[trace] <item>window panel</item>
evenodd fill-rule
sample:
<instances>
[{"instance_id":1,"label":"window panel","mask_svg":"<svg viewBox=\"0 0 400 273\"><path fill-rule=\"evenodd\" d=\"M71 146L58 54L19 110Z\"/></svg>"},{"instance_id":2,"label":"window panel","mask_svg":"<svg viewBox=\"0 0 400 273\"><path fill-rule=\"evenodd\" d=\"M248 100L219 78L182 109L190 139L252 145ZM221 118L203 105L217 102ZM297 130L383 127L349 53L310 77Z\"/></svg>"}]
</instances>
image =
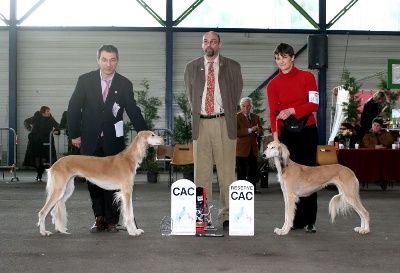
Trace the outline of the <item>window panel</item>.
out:
<instances>
[{"instance_id":1,"label":"window panel","mask_svg":"<svg viewBox=\"0 0 400 273\"><path fill-rule=\"evenodd\" d=\"M234 0L205 0L180 23L177 27L234 28L280 29L315 29L287 0L248 0L244 1ZM47 0L23 22L21 26L99 26L156 27L161 25L135 0ZM336 30L400 31L400 0L385 0L385 5L378 1L366 1L358 0L330 29ZM319 0L297 0L296 2L312 19L318 23L319 17ZM349 4L351 0L326 0L327 17L327 23L333 19L345 6ZM173 0L173 17L175 21L196 0ZM166 16L166 0L144 0L147 5L164 20ZM15 0L17 4L17 18L19 19L36 4L39 0L25 0L19 1ZM0 1L0 13L9 20L10 8L10 0ZM4 22L0 21L0 26L5 26Z\"/></svg>"}]
</instances>

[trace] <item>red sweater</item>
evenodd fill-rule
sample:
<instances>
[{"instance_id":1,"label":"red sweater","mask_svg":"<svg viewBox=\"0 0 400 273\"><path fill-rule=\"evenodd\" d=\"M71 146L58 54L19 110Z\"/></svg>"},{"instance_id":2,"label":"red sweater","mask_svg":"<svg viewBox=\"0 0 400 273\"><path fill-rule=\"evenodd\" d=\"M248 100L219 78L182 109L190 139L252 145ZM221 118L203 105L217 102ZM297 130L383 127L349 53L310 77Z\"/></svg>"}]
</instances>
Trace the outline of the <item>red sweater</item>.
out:
<instances>
[{"instance_id":1,"label":"red sweater","mask_svg":"<svg viewBox=\"0 0 400 273\"><path fill-rule=\"evenodd\" d=\"M278 75L271 80L267 86L267 94L269 106L271 127L272 133L277 130L276 123L276 113L289 108L294 108L296 113L295 117L298 119L306 115L318 111L318 104L308 102L308 91L314 91L318 92L316 81L314 75L310 72L301 70L293 66L289 73L285 74L280 70ZM311 125L316 123L314 115L311 115L307 121L307 125ZM282 120L278 120L278 127L283 126Z\"/></svg>"}]
</instances>

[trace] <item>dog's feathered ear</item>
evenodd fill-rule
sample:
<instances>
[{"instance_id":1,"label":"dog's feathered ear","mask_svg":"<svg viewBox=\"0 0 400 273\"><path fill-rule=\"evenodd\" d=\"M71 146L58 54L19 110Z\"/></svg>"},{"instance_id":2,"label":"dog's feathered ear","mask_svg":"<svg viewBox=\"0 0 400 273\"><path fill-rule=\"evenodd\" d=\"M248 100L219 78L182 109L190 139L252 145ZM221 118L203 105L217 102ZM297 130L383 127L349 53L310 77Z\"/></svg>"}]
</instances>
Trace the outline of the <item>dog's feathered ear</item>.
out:
<instances>
[{"instance_id":1,"label":"dog's feathered ear","mask_svg":"<svg viewBox=\"0 0 400 273\"><path fill-rule=\"evenodd\" d=\"M289 151L286 146L282 143L280 143L278 147L279 148L280 158L279 156L282 170L284 170L285 166L286 168L288 164L289 155L290 155Z\"/></svg>"}]
</instances>

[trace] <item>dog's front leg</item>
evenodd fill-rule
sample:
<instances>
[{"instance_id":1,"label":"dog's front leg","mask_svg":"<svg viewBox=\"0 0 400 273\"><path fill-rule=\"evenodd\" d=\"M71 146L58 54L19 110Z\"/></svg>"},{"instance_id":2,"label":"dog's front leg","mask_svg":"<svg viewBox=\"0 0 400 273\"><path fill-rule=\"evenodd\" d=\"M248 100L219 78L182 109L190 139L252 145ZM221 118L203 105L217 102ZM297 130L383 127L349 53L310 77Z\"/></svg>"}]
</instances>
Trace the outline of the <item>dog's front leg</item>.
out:
<instances>
[{"instance_id":1,"label":"dog's front leg","mask_svg":"<svg viewBox=\"0 0 400 273\"><path fill-rule=\"evenodd\" d=\"M135 222L134 217L134 215L132 215L132 216L129 220L127 226L127 230L129 234L130 235L135 236L143 234L145 232L141 229L138 229Z\"/></svg>"},{"instance_id":2,"label":"dog's front leg","mask_svg":"<svg viewBox=\"0 0 400 273\"><path fill-rule=\"evenodd\" d=\"M132 197L132 193L129 191L130 192L120 193L121 203L121 210L123 218L124 226L126 226L128 234L134 236L140 235L145 232L141 229L138 229L135 223L134 219L133 208Z\"/></svg>"},{"instance_id":3,"label":"dog's front leg","mask_svg":"<svg viewBox=\"0 0 400 273\"><path fill-rule=\"evenodd\" d=\"M284 235L286 234L281 234L285 231L285 227L286 227L288 223L287 224L288 208L288 201L287 194L285 188L283 184L281 184L281 187L284 199L285 209L285 221L283 226L282 229L276 228L275 227L274 232L278 235Z\"/></svg>"},{"instance_id":4,"label":"dog's front leg","mask_svg":"<svg viewBox=\"0 0 400 273\"><path fill-rule=\"evenodd\" d=\"M275 228L274 232L278 235L284 235L288 234L293 224L294 215L295 213L295 209L297 198L293 196L288 197L286 193L284 194L285 206L285 222L282 228L283 229Z\"/></svg>"}]
</instances>

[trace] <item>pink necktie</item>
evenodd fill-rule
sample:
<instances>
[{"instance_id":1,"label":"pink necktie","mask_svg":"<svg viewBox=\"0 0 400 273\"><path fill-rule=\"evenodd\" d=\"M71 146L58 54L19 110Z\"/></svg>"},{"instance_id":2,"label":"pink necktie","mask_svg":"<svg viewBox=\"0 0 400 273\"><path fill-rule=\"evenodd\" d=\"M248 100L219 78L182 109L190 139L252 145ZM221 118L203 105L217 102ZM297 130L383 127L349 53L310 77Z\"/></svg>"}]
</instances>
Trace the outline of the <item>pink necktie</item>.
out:
<instances>
[{"instance_id":1,"label":"pink necktie","mask_svg":"<svg viewBox=\"0 0 400 273\"><path fill-rule=\"evenodd\" d=\"M105 102L108 94L111 80L104 80L106 84L106 86L104 90L103 91L103 102Z\"/></svg>"},{"instance_id":2,"label":"pink necktie","mask_svg":"<svg viewBox=\"0 0 400 273\"><path fill-rule=\"evenodd\" d=\"M207 79L207 90L205 102L205 110L208 115L211 115L214 111L214 97L215 83L214 70L213 66L213 62L209 62L208 74Z\"/></svg>"}]
</instances>

